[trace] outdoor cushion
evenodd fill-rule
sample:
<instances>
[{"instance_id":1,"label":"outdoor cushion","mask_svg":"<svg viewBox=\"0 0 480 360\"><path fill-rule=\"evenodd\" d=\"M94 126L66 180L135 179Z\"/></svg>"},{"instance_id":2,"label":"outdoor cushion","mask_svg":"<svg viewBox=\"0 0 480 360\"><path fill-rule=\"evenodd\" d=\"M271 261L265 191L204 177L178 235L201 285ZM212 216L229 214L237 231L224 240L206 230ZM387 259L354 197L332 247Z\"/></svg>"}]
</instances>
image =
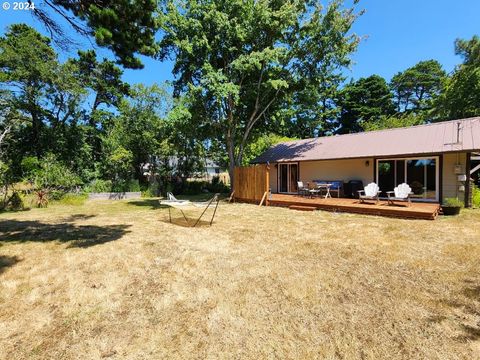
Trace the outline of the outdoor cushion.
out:
<instances>
[{"instance_id":1,"label":"outdoor cushion","mask_svg":"<svg viewBox=\"0 0 480 360\"><path fill-rule=\"evenodd\" d=\"M318 180L314 180L315 183L320 184L331 184L330 190L341 190L339 189L343 188L343 181L332 181Z\"/></svg>"}]
</instances>

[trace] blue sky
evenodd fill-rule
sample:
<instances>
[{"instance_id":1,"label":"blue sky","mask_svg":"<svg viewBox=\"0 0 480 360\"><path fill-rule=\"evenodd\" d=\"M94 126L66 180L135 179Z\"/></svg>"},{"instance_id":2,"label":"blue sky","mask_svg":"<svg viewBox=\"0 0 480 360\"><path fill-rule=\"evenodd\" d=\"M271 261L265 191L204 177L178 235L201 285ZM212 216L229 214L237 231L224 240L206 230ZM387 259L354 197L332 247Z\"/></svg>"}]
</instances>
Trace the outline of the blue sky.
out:
<instances>
[{"instance_id":1,"label":"blue sky","mask_svg":"<svg viewBox=\"0 0 480 360\"><path fill-rule=\"evenodd\" d=\"M345 75L355 79L377 73L389 80L394 74L411 66L422 60L435 59L441 63L446 71L450 72L462 60L454 54L453 42L457 38L470 38L475 34L480 34L478 17L480 13L480 0L362 0L358 6L367 11L355 23L353 31L359 35L366 37L361 43L357 52L353 57L355 64L351 70L346 70ZM172 64L144 58L145 69L141 70L125 70L124 81L149 84L171 79ZM0 30L3 34L7 25L20 22L24 22L43 32L41 25L35 22L28 11L5 11L0 8ZM109 52L103 49L96 49L101 56L110 57ZM64 54L62 58L76 54L76 49L72 49L71 54ZM84 41L84 47L91 47L89 43ZM41 1L37 1L36 5L41 7Z\"/></svg>"}]
</instances>

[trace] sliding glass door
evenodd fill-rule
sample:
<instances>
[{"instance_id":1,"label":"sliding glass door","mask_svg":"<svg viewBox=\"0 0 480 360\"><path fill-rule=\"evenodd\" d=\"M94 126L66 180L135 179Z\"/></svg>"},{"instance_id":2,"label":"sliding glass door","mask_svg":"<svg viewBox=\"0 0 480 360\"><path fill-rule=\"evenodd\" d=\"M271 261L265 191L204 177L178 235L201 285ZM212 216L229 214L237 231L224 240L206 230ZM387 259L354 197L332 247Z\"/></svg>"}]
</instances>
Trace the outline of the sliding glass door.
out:
<instances>
[{"instance_id":1,"label":"sliding glass door","mask_svg":"<svg viewBox=\"0 0 480 360\"><path fill-rule=\"evenodd\" d=\"M438 201L439 197L439 178L438 157L430 157L428 158L409 158L377 160L377 182L380 188L383 192L382 195L385 196L387 191L392 191L398 185L405 182L411 187L413 193L412 198L420 199L430 201Z\"/></svg>"},{"instance_id":2,"label":"sliding glass door","mask_svg":"<svg viewBox=\"0 0 480 360\"><path fill-rule=\"evenodd\" d=\"M278 172L279 180L278 178L279 190L280 193L297 193L298 189L297 183L298 179L298 163L289 163L285 164L278 164Z\"/></svg>"}]
</instances>

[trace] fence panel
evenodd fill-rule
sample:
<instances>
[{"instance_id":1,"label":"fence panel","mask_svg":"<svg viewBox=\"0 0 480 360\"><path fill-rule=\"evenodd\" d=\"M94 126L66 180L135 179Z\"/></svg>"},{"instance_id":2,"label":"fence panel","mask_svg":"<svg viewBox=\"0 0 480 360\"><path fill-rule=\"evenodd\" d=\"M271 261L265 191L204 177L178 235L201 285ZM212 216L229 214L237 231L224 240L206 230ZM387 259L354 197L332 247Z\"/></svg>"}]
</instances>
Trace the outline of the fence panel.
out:
<instances>
[{"instance_id":1,"label":"fence panel","mask_svg":"<svg viewBox=\"0 0 480 360\"><path fill-rule=\"evenodd\" d=\"M235 167L234 172L234 197L236 200L250 202L259 203L263 198L265 193L269 191L269 167L265 164L240 167Z\"/></svg>"}]
</instances>

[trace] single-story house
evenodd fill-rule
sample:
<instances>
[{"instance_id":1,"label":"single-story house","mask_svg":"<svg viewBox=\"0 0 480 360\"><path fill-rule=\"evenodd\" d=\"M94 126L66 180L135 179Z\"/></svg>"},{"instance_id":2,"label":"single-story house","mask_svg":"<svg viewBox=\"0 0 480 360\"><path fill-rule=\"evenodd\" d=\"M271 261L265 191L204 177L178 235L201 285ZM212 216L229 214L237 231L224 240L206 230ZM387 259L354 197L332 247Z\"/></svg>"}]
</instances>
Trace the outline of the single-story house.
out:
<instances>
[{"instance_id":1,"label":"single-story house","mask_svg":"<svg viewBox=\"0 0 480 360\"><path fill-rule=\"evenodd\" d=\"M469 182L472 170L472 159L478 159L480 152L480 117L470 118L402 128L390 129L343 135L321 137L280 143L272 147L251 162L254 163L269 163L270 188L272 193L282 193L286 194L297 193L297 181L307 182L320 181L342 181L346 184L352 182L367 184L373 182L378 184L384 195L398 185L405 182L409 184L414 194L413 199L417 201L440 202L444 199L452 197L464 200L469 199Z\"/></svg>"}]
</instances>

